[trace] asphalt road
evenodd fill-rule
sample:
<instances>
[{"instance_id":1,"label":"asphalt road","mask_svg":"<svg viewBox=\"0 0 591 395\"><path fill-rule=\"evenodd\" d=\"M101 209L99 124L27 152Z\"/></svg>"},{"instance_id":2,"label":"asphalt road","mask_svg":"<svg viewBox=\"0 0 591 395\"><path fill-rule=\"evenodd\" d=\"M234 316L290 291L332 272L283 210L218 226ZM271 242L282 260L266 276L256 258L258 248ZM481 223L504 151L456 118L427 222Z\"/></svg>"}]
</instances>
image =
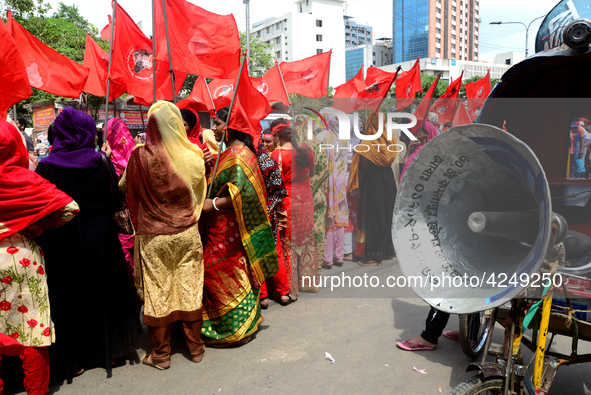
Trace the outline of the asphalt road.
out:
<instances>
[{"instance_id":1,"label":"asphalt road","mask_svg":"<svg viewBox=\"0 0 591 395\"><path fill-rule=\"evenodd\" d=\"M141 349L125 365L114 369L112 378L107 379L104 369L93 369L74 379L73 384L59 383L52 385L51 392L62 395L75 394L159 394L164 393L187 394L384 394L447 394L455 385L475 374L464 372L470 359L464 356L458 343L442 337L436 351L407 352L397 349L394 342L416 336L422 330L429 307L409 289L394 289L378 286L353 288L323 289L317 294L301 294L299 301L285 307L273 302L263 314L265 320L256 336L249 344L233 349L207 349L203 361L197 365L191 362L181 334L173 334L171 369L160 371L139 363L139 358L152 348L145 327L142 334ZM588 365L560 367L550 394L591 394L591 377ZM397 261L390 261L379 267L363 267L348 261L343 268L334 268L325 274L356 276L376 276L383 280L388 276L401 274ZM25 393L20 383L12 381L6 393ZM568 350L570 339L562 338L555 342L561 350ZM446 330L458 330L458 319L453 315ZM497 325L493 339L500 344L502 337L502 328ZM591 343L582 342L578 353L591 352ZM324 358L327 351L335 359L335 364ZM426 370L426 375L414 371L413 367ZM532 355L526 351L526 360Z\"/></svg>"}]
</instances>

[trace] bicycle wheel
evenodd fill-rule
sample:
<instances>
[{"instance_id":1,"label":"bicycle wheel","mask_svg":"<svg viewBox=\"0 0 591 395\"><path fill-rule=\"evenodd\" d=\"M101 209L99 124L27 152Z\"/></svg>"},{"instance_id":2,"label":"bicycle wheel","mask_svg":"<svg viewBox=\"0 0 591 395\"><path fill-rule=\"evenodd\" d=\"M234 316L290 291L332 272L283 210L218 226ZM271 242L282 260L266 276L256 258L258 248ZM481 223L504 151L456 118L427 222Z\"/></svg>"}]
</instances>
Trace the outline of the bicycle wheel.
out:
<instances>
[{"instance_id":1,"label":"bicycle wheel","mask_svg":"<svg viewBox=\"0 0 591 395\"><path fill-rule=\"evenodd\" d=\"M450 391L449 395L473 395L482 394L499 395L503 393L504 380L502 378L492 377L485 378L481 373L468 379L458 385Z\"/></svg>"},{"instance_id":2,"label":"bicycle wheel","mask_svg":"<svg viewBox=\"0 0 591 395\"><path fill-rule=\"evenodd\" d=\"M495 324L491 320L491 310L484 311L470 314L459 315L459 325L460 341L462 348L464 354L471 358L477 357L482 351L485 345L487 338L491 331L491 326Z\"/></svg>"}]
</instances>

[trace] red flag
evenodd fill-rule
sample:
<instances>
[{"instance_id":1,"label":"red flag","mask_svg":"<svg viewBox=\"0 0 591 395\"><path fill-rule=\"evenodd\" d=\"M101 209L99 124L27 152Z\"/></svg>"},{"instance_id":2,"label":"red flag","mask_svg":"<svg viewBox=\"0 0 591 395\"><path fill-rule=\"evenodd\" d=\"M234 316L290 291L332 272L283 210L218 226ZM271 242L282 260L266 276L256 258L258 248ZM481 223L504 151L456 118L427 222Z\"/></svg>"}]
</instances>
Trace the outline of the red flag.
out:
<instances>
[{"instance_id":1,"label":"red flag","mask_svg":"<svg viewBox=\"0 0 591 395\"><path fill-rule=\"evenodd\" d=\"M396 78L400 69L398 68L395 73L391 73L372 66L367 69L365 81L366 86L360 95L364 100L366 106L374 112L377 112L382 102L387 95L393 82Z\"/></svg>"},{"instance_id":2,"label":"red flag","mask_svg":"<svg viewBox=\"0 0 591 395\"><path fill-rule=\"evenodd\" d=\"M229 117L228 128L238 130L250 134L253 138L258 138L262 129L260 122L263 119L272 111L265 96L254 87L250 79L246 65L243 68L237 89L237 93L231 113Z\"/></svg>"},{"instance_id":3,"label":"red flag","mask_svg":"<svg viewBox=\"0 0 591 395\"><path fill-rule=\"evenodd\" d=\"M32 93L25 64L15 42L3 22L0 19L0 81L3 81L0 85L0 120L5 120L7 115L7 110L17 103L28 98Z\"/></svg>"},{"instance_id":4,"label":"red flag","mask_svg":"<svg viewBox=\"0 0 591 395\"><path fill-rule=\"evenodd\" d=\"M125 82L127 93L134 96L134 101L147 106L151 105L153 101L152 41L145 36L121 6L117 5L116 11L111 71L112 77L119 78ZM170 67L168 62L156 61L156 99L173 100L171 80L168 72ZM175 94L179 93L187 74L180 72L175 72ZM106 26L102 32L110 31Z\"/></svg>"},{"instance_id":5,"label":"red flag","mask_svg":"<svg viewBox=\"0 0 591 395\"><path fill-rule=\"evenodd\" d=\"M354 111L361 108L369 108L376 113L396 77L398 70L394 73L390 73L374 67L368 68L366 77L364 82L363 75L363 65L355 77L343 84L335 88L334 102L333 107L347 113Z\"/></svg>"},{"instance_id":6,"label":"red flag","mask_svg":"<svg viewBox=\"0 0 591 395\"><path fill-rule=\"evenodd\" d=\"M452 82L448 87L443 95L432 105L433 111L437 113L439 118L439 124L444 125L444 124L452 121L453 116L456 103L457 102L462 82L463 71L459 78Z\"/></svg>"},{"instance_id":7,"label":"red flag","mask_svg":"<svg viewBox=\"0 0 591 395\"><path fill-rule=\"evenodd\" d=\"M469 111L469 113L472 119L477 119L477 110L482 108L491 90L490 73L490 69L486 76L474 82L465 85Z\"/></svg>"},{"instance_id":8,"label":"red flag","mask_svg":"<svg viewBox=\"0 0 591 395\"><path fill-rule=\"evenodd\" d=\"M313 98L318 98L328 95L328 86L330 62L332 51L331 51L306 58L298 61L288 62L282 62L279 66L281 70L288 94L299 94L306 97Z\"/></svg>"},{"instance_id":9,"label":"red flag","mask_svg":"<svg viewBox=\"0 0 591 395\"><path fill-rule=\"evenodd\" d=\"M434 92L439 80L441 74L439 73L417 108L414 113L417 119L417 123L412 129L411 127L411 132L416 135L419 129L421 128L424 121L427 117L429 111L431 107L431 100L433 96Z\"/></svg>"},{"instance_id":10,"label":"red flag","mask_svg":"<svg viewBox=\"0 0 591 395\"><path fill-rule=\"evenodd\" d=\"M22 56L28 75L29 82L31 86L49 93L64 97L77 98L81 95L85 83L89 73L88 69L81 65L60 54L36 38L20 25L17 21L13 19L10 10L7 17L7 27L13 38Z\"/></svg>"},{"instance_id":11,"label":"red flag","mask_svg":"<svg viewBox=\"0 0 591 395\"><path fill-rule=\"evenodd\" d=\"M214 79L209 83L208 87L213 99L215 105L215 109L218 110L231 104L232 95L234 90L234 86L236 81L232 79Z\"/></svg>"},{"instance_id":12,"label":"red flag","mask_svg":"<svg viewBox=\"0 0 591 395\"><path fill-rule=\"evenodd\" d=\"M192 90L189 96L185 99L177 103L178 108L188 108L192 109L196 111L215 111L215 106L207 85L204 78L201 76L199 76L196 81Z\"/></svg>"},{"instance_id":13,"label":"red flag","mask_svg":"<svg viewBox=\"0 0 591 395\"><path fill-rule=\"evenodd\" d=\"M101 48L92 38L88 33L86 39L84 62L84 66L90 70L89 76L84 87L84 92L92 94L96 96L105 97L106 95L108 68L108 53ZM109 95L110 95L109 101L114 100L126 92L125 85L123 81L111 78L110 89Z\"/></svg>"},{"instance_id":14,"label":"red flag","mask_svg":"<svg viewBox=\"0 0 591 395\"><path fill-rule=\"evenodd\" d=\"M364 65L362 65L357 74L347 82L335 88L333 108L337 109L345 113L349 113L361 108L364 108L364 102L358 98L359 92L365 89L366 86L364 81L363 74Z\"/></svg>"},{"instance_id":15,"label":"red flag","mask_svg":"<svg viewBox=\"0 0 591 395\"><path fill-rule=\"evenodd\" d=\"M240 51L241 47L237 26L233 15L219 15L205 10L184 0L165 0L166 8L166 17L172 62L174 69L211 78L236 78L240 64ZM166 29L161 0L156 0L155 5L155 17L156 59L163 61L168 61L168 49L166 39Z\"/></svg>"},{"instance_id":16,"label":"red flag","mask_svg":"<svg viewBox=\"0 0 591 395\"><path fill-rule=\"evenodd\" d=\"M266 97L269 102L279 101L288 106L291 104L283 83L280 73L279 67L276 63L263 77L257 78L251 78L254 87Z\"/></svg>"},{"instance_id":17,"label":"red flag","mask_svg":"<svg viewBox=\"0 0 591 395\"><path fill-rule=\"evenodd\" d=\"M411 105L414 100L416 93L422 90L419 59L417 59L411 70L401 73L400 76L396 82L397 111L401 111L405 108Z\"/></svg>"},{"instance_id":18,"label":"red flag","mask_svg":"<svg viewBox=\"0 0 591 395\"><path fill-rule=\"evenodd\" d=\"M467 111L465 106L460 99L457 102L457 108L455 111L452 122L452 126L459 126L469 124L473 123Z\"/></svg>"}]
</instances>

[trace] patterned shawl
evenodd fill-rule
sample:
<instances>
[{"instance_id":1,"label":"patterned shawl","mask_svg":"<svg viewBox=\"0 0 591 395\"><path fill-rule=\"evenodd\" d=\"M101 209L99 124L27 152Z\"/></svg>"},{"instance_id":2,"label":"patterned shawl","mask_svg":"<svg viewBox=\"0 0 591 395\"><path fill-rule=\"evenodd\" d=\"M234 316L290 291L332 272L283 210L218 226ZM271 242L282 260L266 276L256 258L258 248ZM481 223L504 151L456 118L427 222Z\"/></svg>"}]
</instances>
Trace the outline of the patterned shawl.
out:
<instances>
[{"instance_id":1,"label":"patterned shawl","mask_svg":"<svg viewBox=\"0 0 591 395\"><path fill-rule=\"evenodd\" d=\"M71 203L73 199L58 189L51 183L32 171L28 170L29 156L20 133L14 126L4 121L0 121L0 202L0 239L7 238L57 210Z\"/></svg>"},{"instance_id":2,"label":"patterned shawl","mask_svg":"<svg viewBox=\"0 0 591 395\"><path fill-rule=\"evenodd\" d=\"M112 155L110 159L113 163L118 176L121 177L125 170L132 151L135 146L135 142L130 132L128 127L124 121L118 118L110 118L107 123L107 140L112 150Z\"/></svg>"},{"instance_id":3,"label":"patterned shawl","mask_svg":"<svg viewBox=\"0 0 591 395\"><path fill-rule=\"evenodd\" d=\"M133 218L137 234L159 235L179 233L196 224L200 216L206 192L205 170L202 150L187 139L180 112L174 104L162 100L152 105L148 113L148 123L146 144L136 146L129 159L126 176L128 203Z\"/></svg>"},{"instance_id":4,"label":"patterned shawl","mask_svg":"<svg viewBox=\"0 0 591 395\"><path fill-rule=\"evenodd\" d=\"M253 270L260 285L268 277L275 275L278 269L278 261L275 242L269 221L267 209L267 200L265 192L265 182L260 171L257 157L245 145L225 150L221 155L217 171L214 178L212 192L214 196L220 195L228 188L238 223L243 246L247 254L249 263Z\"/></svg>"},{"instance_id":5,"label":"patterned shawl","mask_svg":"<svg viewBox=\"0 0 591 395\"><path fill-rule=\"evenodd\" d=\"M381 136L376 140L362 140L359 144L351 166L349 182L349 194L359 187L359 163L361 155L366 158L376 165L382 167L390 167L396 158L398 152L391 152L386 148L392 144L396 144L398 140L388 140L385 126L384 126ZM366 130L368 135L375 135L379 127L379 119L376 113L372 112L369 116L366 125ZM361 149L358 147L367 147Z\"/></svg>"}]
</instances>

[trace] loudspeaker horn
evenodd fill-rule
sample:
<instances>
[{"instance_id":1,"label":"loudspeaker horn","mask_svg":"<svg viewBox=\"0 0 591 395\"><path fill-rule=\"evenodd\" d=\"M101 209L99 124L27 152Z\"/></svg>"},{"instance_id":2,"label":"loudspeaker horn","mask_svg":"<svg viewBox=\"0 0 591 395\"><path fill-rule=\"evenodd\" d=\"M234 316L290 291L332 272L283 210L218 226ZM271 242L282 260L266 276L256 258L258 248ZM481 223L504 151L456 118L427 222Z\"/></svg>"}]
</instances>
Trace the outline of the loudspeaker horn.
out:
<instances>
[{"instance_id":1,"label":"loudspeaker horn","mask_svg":"<svg viewBox=\"0 0 591 395\"><path fill-rule=\"evenodd\" d=\"M453 128L436 137L423 147L406 171L400 185L395 206L394 227L394 241L397 257L403 273L415 292L432 306L444 312L463 314L480 311L499 306L521 294L538 272L543 261L550 256L555 239L551 232L553 217L548 183L538 160L528 146L505 131L489 125L474 124Z\"/></svg>"}]
</instances>

